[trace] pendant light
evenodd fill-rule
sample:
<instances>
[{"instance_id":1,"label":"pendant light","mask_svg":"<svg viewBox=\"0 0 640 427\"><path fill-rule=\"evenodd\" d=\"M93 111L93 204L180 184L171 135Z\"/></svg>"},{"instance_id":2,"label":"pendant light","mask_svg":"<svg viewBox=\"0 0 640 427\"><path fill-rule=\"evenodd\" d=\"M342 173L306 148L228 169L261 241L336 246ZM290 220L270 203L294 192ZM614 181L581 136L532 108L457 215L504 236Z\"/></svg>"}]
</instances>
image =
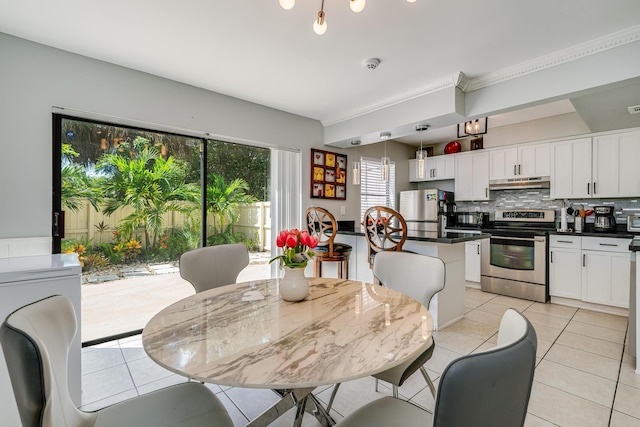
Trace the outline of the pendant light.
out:
<instances>
[{"instance_id":1,"label":"pendant light","mask_svg":"<svg viewBox=\"0 0 640 427\"><path fill-rule=\"evenodd\" d=\"M416 163L417 173L417 177L421 179L425 177L425 160L426 154L423 150L423 140L421 136L420 149L416 155L417 162ZM420 124L416 126L416 131L421 132L427 130L429 126Z\"/></svg>"},{"instance_id":2,"label":"pendant light","mask_svg":"<svg viewBox=\"0 0 640 427\"><path fill-rule=\"evenodd\" d=\"M326 31L327 27L325 19L324 4L324 0L322 0L321 8L317 15L317 18L314 20L313 27L314 32L319 35L323 35ZM351 11L358 13L362 11L366 6L366 0L349 0L349 3ZM282 8L286 10L291 10L295 5L295 0L279 0L279 3ZM413 3L417 0L406 0L411 3Z\"/></svg>"},{"instance_id":3,"label":"pendant light","mask_svg":"<svg viewBox=\"0 0 640 427\"><path fill-rule=\"evenodd\" d=\"M381 167L382 181L386 183L389 179L390 159L387 155L386 144L387 146L387 140L391 138L391 134L387 132L383 132L379 135L384 141L384 155L381 159Z\"/></svg>"},{"instance_id":4,"label":"pendant light","mask_svg":"<svg viewBox=\"0 0 640 427\"><path fill-rule=\"evenodd\" d=\"M357 156L357 146L360 145L361 141L359 140L353 140L352 142L351 140L351 145L355 147L354 159L355 159L352 164L352 184L355 185L360 185L360 161L358 157Z\"/></svg>"},{"instance_id":5,"label":"pendant light","mask_svg":"<svg viewBox=\"0 0 640 427\"><path fill-rule=\"evenodd\" d=\"M314 21L313 26L313 31L318 35L322 35L326 32L327 28L327 25L325 20L324 5L324 0L322 0L321 6L321 10L318 12L317 17Z\"/></svg>"}]
</instances>

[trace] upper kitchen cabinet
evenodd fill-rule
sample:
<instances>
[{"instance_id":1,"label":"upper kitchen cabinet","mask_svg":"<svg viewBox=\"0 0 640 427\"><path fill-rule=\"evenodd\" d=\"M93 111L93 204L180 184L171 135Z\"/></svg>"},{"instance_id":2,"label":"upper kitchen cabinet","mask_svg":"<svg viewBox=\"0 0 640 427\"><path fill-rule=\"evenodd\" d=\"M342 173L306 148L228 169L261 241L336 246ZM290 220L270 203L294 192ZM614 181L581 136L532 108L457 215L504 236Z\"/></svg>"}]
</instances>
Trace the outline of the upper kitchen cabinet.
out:
<instances>
[{"instance_id":1,"label":"upper kitchen cabinet","mask_svg":"<svg viewBox=\"0 0 640 427\"><path fill-rule=\"evenodd\" d=\"M489 200L489 156L488 152L481 151L455 155L455 201L474 201Z\"/></svg>"},{"instance_id":2,"label":"upper kitchen cabinet","mask_svg":"<svg viewBox=\"0 0 640 427\"><path fill-rule=\"evenodd\" d=\"M423 176L421 179L418 173L418 160L414 159L409 159L409 181L413 182L432 181L437 180L454 179L455 165L455 156L449 155L439 155L425 158Z\"/></svg>"},{"instance_id":3,"label":"upper kitchen cabinet","mask_svg":"<svg viewBox=\"0 0 640 427\"><path fill-rule=\"evenodd\" d=\"M525 178L546 176L550 176L551 168L551 145L547 143L541 144L532 144L505 149L499 149L490 151L490 180L495 180L517 178Z\"/></svg>"},{"instance_id":4,"label":"upper kitchen cabinet","mask_svg":"<svg viewBox=\"0 0 640 427\"><path fill-rule=\"evenodd\" d=\"M605 198L636 197L640 196L640 169L637 164L637 160L640 156L640 132L629 132L605 135L553 143L551 183L551 197L556 199L569 198Z\"/></svg>"},{"instance_id":5,"label":"upper kitchen cabinet","mask_svg":"<svg viewBox=\"0 0 640 427\"><path fill-rule=\"evenodd\" d=\"M640 158L640 132L631 132L594 137L592 142L593 146L593 189L592 193L593 197L640 197L640 166L637 162Z\"/></svg>"},{"instance_id":6,"label":"upper kitchen cabinet","mask_svg":"<svg viewBox=\"0 0 640 427\"><path fill-rule=\"evenodd\" d=\"M591 162L592 157L591 144L591 138L583 138L579 139L559 142L552 144L552 152L551 185L550 195L552 199L577 198L587 198L591 197Z\"/></svg>"}]
</instances>

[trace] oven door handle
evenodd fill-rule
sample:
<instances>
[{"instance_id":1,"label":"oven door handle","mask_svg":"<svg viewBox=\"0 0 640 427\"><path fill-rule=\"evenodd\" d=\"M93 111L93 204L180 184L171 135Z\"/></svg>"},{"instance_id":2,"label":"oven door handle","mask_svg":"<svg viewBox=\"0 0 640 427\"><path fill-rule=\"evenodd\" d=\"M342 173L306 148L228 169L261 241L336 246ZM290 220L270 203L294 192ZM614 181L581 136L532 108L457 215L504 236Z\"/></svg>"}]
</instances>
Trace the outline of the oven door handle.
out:
<instances>
[{"instance_id":1,"label":"oven door handle","mask_svg":"<svg viewBox=\"0 0 640 427\"><path fill-rule=\"evenodd\" d=\"M546 238L544 237L525 238L523 237L511 237L501 236L493 235L495 236L491 236L491 238L508 240L527 241L541 242L545 242Z\"/></svg>"}]
</instances>

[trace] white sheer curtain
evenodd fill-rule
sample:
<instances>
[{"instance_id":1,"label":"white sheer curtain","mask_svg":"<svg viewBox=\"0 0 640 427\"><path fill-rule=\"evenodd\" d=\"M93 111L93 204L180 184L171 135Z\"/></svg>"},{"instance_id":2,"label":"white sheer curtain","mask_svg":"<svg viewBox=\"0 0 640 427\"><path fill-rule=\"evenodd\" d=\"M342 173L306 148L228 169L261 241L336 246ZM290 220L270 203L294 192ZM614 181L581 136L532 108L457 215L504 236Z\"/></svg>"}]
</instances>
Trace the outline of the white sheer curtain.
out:
<instances>
[{"instance_id":1,"label":"white sheer curtain","mask_svg":"<svg viewBox=\"0 0 640 427\"><path fill-rule=\"evenodd\" d=\"M275 244L275 238L281 230L293 228L301 228L302 222L302 170L301 153L279 149L271 149L271 156L271 246L272 256L277 256L277 248ZM278 277L277 263L273 262L271 269L271 277Z\"/></svg>"}]
</instances>

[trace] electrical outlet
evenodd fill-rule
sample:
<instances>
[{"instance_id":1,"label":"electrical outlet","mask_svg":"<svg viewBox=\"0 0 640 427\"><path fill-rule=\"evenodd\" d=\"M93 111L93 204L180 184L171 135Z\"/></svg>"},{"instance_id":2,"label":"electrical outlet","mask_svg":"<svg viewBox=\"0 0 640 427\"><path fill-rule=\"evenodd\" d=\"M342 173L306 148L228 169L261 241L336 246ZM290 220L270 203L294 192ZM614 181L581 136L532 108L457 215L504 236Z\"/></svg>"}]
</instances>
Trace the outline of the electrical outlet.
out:
<instances>
[{"instance_id":1,"label":"electrical outlet","mask_svg":"<svg viewBox=\"0 0 640 427\"><path fill-rule=\"evenodd\" d=\"M340 213L341 215L345 215L346 213L346 206L341 206L340 209Z\"/></svg>"}]
</instances>

